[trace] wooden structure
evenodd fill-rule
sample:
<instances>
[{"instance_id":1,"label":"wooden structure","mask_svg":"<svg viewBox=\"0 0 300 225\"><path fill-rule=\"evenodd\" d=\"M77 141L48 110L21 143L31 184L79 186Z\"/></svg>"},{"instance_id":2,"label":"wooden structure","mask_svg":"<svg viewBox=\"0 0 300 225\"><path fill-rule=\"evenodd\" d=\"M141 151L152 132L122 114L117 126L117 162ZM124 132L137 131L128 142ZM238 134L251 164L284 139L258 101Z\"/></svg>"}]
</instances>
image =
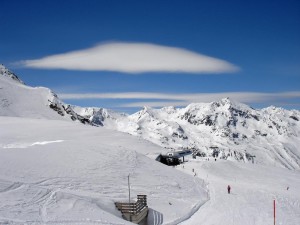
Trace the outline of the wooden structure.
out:
<instances>
[{"instance_id":1,"label":"wooden structure","mask_svg":"<svg viewBox=\"0 0 300 225\"><path fill-rule=\"evenodd\" d=\"M141 222L143 219L147 217L148 213L147 199L147 195L137 195L137 201L133 203L124 203L116 202L115 204L119 211L120 210L122 213L122 217L126 220L137 224Z\"/></svg>"}]
</instances>

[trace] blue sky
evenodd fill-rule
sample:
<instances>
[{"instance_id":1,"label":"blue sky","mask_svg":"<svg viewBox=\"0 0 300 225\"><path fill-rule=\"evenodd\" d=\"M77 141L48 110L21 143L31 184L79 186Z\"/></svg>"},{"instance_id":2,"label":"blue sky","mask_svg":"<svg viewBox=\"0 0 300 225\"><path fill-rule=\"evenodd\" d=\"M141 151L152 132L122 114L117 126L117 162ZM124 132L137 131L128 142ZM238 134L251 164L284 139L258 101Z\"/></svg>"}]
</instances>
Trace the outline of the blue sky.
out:
<instances>
[{"instance_id":1,"label":"blue sky","mask_svg":"<svg viewBox=\"0 0 300 225\"><path fill-rule=\"evenodd\" d=\"M0 62L16 73L30 86L46 86L58 93L66 103L84 106L104 107L126 112L134 112L144 105L159 107L166 105L184 106L191 102L208 102L227 97L243 102L257 108L273 105L290 109L300 109L300 2L291 0L254 1L167 1L105 1L98 0L80 1L76 0L62 1L55 0L43 1L1 0Z\"/></svg>"}]
</instances>

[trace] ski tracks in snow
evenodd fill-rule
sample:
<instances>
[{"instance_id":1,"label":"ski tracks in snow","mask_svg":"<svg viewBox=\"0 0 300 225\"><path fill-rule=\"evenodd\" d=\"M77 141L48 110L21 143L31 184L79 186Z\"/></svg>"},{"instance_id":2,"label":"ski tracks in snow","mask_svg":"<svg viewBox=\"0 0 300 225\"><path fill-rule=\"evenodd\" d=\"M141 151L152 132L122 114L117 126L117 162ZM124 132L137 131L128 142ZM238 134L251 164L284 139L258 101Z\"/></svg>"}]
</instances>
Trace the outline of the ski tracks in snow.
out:
<instances>
[{"instance_id":1,"label":"ski tracks in snow","mask_svg":"<svg viewBox=\"0 0 300 225\"><path fill-rule=\"evenodd\" d=\"M56 191L51 191L48 195L44 203L40 208L40 214L39 212L42 222L46 222L48 221L47 212L47 206L51 203L49 202L53 201L53 197L56 193Z\"/></svg>"},{"instance_id":2,"label":"ski tracks in snow","mask_svg":"<svg viewBox=\"0 0 300 225\"><path fill-rule=\"evenodd\" d=\"M51 179L47 179L34 183L30 183L16 182L3 179L0 179L0 211L1 215L0 220L0 224L59 224L106 224L115 225L120 223L109 222L100 220L96 217L91 219L82 220L80 215L86 208L88 212L98 212L93 215L101 214L102 210L101 207L100 200L91 196L85 196L85 195L69 193L70 190L63 190L59 188L52 188L46 184L51 181L52 182L59 178L53 178ZM15 219L15 214L17 213L19 219ZM23 198L27 198L27 202L23 202ZM34 222L32 219L35 218L40 218ZM66 218L64 214L67 214Z\"/></svg>"},{"instance_id":3,"label":"ski tracks in snow","mask_svg":"<svg viewBox=\"0 0 300 225\"><path fill-rule=\"evenodd\" d=\"M148 217L148 224L151 225L161 225L163 222L163 214L153 209L149 208Z\"/></svg>"},{"instance_id":4,"label":"ski tracks in snow","mask_svg":"<svg viewBox=\"0 0 300 225\"><path fill-rule=\"evenodd\" d=\"M24 184L20 182L15 182L11 184L6 187L3 188L5 189L0 190L0 194L6 192L14 190L19 188ZM2 180L2 184L3 186L3 182ZM0 182L1 183L1 180ZM1 188L1 185L0 186Z\"/></svg>"}]
</instances>

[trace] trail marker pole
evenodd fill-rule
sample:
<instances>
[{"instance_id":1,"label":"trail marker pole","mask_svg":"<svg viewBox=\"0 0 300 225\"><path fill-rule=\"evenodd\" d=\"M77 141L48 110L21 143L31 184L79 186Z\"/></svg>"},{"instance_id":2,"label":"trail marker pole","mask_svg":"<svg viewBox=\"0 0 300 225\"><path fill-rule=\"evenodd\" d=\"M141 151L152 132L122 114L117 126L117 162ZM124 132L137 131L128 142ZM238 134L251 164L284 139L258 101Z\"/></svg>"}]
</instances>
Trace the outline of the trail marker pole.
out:
<instances>
[{"instance_id":1,"label":"trail marker pole","mask_svg":"<svg viewBox=\"0 0 300 225\"><path fill-rule=\"evenodd\" d=\"M128 176L128 183L129 197L129 204L130 202L130 173Z\"/></svg>"},{"instance_id":2,"label":"trail marker pole","mask_svg":"<svg viewBox=\"0 0 300 225\"><path fill-rule=\"evenodd\" d=\"M274 198L273 203L274 217L274 225L275 225L276 211L275 203L275 199Z\"/></svg>"}]
</instances>

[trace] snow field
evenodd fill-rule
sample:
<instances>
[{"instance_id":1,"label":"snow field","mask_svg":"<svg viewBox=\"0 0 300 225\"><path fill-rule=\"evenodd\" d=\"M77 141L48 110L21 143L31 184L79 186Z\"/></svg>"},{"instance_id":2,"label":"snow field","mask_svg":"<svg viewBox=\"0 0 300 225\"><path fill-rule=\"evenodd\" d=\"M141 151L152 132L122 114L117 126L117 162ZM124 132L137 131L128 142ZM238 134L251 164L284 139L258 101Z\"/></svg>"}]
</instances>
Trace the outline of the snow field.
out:
<instances>
[{"instance_id":1,"label":"snow field","mask_svg":"<svg viewBox=\"0 0 300 225\"><path fill-rule=\"evenodd\" d=\"M128 197L127 176L130 175L132 201L139 194L146 194L148 198L148 206L160 215L165 224L176 224L184 220L197 208L207 200L207 193L201 182L194 178L157 162L145 156L146 154L155 155L161 153L163 149L146 141L138 139L133 136L97 127L87 126L71 122L10 117L0 117L0 200L0 224L95 224L131 224L121 219L121 214L114 206L114 201L127 201Z\"/></svg>"}]
</instances>

